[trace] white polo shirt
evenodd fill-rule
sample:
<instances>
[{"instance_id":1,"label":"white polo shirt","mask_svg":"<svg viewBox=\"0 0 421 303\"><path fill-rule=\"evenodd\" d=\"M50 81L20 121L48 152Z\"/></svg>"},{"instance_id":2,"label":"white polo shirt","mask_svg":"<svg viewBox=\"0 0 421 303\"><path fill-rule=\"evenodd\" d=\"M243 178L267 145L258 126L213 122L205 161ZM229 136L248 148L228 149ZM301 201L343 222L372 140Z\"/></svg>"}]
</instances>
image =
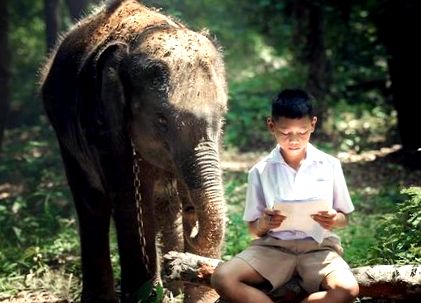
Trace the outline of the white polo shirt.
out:
<instances>
[{"instance_id":1,"label":"white polo shirt","mask_svg":"<svg viewBox=\"0 0 421 303\"><path fill-rule=\"evenodd\" d=\"M308 142L306 156L297 172L284 161L280 151L280 146L278 145L273 149L271 153L252 167L249 172L248 179L248 186L246 200L246 205L243 218L246 221L254 221L261 216L265 208L272 208L274 201L293 200L318 199L328 200L332 202L332 208L347 214L351 213L354 209L347 187L340 162L338 159L319 150ZM279 231L277 232L269 231L269 235L277 238L286 240L291 239L300 239L309 237L302 231L290 230L292 231ZM324 238L337 235L327 230L325 230Z\"/></svg>"}]
</instances>

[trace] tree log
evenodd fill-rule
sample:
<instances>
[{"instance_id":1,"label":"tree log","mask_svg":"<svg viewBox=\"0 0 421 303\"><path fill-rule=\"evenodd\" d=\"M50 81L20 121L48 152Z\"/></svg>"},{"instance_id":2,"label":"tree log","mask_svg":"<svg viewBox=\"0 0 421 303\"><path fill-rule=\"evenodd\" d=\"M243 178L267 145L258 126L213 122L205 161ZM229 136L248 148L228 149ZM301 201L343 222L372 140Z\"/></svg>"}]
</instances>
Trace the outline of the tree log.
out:
<instances>
[{"instance_id":1,"label":"tree log","mask_svg":"<svg viewBox=\"0 0 421 303\"><path fill-rule=\"evenodd\" d=\"M352 270L360 286L360 298L386 299L382 302L397 300L405 300L405 302L413 302L417 299L421 301L421 265L375 265L353 268ZM164 277L164 282L182 281L191 284L210 286L210 280L216 266L223 261L199 256L193 254L176 252L172 251L164 256L164 268L165 272ZM297 302L307 295L305 291L301 288L296 280L292 280L281 288L270 294L274 301L278 302L282 299L283 302Z\"/></svg>"}]
</instances>

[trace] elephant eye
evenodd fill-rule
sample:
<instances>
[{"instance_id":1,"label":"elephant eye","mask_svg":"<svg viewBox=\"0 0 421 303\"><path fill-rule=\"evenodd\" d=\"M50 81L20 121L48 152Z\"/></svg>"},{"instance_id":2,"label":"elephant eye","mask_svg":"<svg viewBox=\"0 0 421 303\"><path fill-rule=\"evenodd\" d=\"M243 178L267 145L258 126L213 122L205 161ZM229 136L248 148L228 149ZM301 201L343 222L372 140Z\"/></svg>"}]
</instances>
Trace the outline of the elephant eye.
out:
<instances>
[{"instance_id":1,"label":"elephant eye","mask_svg":"<svg viewBox=\"0 0 421 303\"><path fill-rule=\"evenodd\" d=\"M156 122L157 126L161 131L166 132L168 131L168 121L166 117L162 114L157 114L156 117Z\"/></svg>"}]
</instances>

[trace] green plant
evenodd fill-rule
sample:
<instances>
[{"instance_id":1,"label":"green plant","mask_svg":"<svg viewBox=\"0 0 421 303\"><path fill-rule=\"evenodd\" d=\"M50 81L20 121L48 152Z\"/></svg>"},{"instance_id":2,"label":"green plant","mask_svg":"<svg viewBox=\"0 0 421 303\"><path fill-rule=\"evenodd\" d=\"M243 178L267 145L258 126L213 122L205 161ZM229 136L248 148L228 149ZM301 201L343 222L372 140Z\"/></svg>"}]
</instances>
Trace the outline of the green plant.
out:
<instances>
[{"instance_id":1,"label":"green plant","mask_svg":"<svg viewBox=\"0 0 421 303\"><path fill-rule=\"evenodd\" d=\"M230 83L229 104L229 110L226 117L226 125L224 139L226 145L237 148L242 151L258 150L274 144L273 138L267 130L266 122L266 118L271 115L271 100L281 88L300 86L302 79L298 73L286 66L281 69L267 71L258 73L254 71L249 77Z\"/></svg>"},{"instance_id":2,"label":"green plant","mask_svg":"<svg viewBox=\"0 0 421 303\"><path fill-rule=\"evenodd\" d=\"M144 303L161 303L164 298L164 289L161 284L155 285L154 284L152 280L150 280L143 284L133 295L131 302Z\"/></svg>"},{"instance_id":3,"label":"green plant","mask_svg":"<svg viewBox=\"0 0 421 303\"><path fill-rule=\"evenodd\" d=\"M245 199L247 186L247 173L225 173L224 175L225 183L225 194L228 207L228 215L227 230L224 243L223 259L228 260L247 247L251 239L246 223L242 220Z\"/></svg>"},{"instance_id":4,"label":"green plant","mask_svg":"<svg viewBox=\"0 0 421 303\"><path fill-rule=\"evenodd\" d=\"M357 104L351 104L347 101L343 99L334 103L330 108L329 113L321 131L327 134L336 141L339 150L344 151L363 152L361 151L372 149L385 142L393 131L396 128L397 120L396 112L385 106L373 106L368 101Z\"/></svg>"},{"instance_id":5,"label":"green plant","mask_svg":"<svg viewBox=\"0 0 421 303\"><path fill-rule=\"evenodd\" d=\"M386 215L381 219L376 232L376 238L378 242L378 246L373 248L370 252L372 261L374 263L401 264L415 263L418 264L421 262L421 187L411 187L400 192L407 197L406 201L397 204L394 212Z\"/></svg>"},{"instance_id":6,"label":"green plant","mask_svg":"<svg viewBox=\"0 0 421 303\"><path fill-rule=\"evenodd\" d=\"M77 297L80 286L80 263L78 258L79 252L77 229L70 201L70 194L67 188L55 138L48 132L49 128L42 121L40 126L30 127L23 127L6 131L5 144L0 165L0 227L0 297L14 294L23 290L46 290L55 294L62 298L68 298L71 302Z\"/></svg>"},{"instance_id":7,"label":"green plant","mask_svg":"<svg viewBox=\"0 0 421 303\"><path fill-rule=\"evenodd\" d=\"M378 215L370 215L357 211L351 215L349 224L346 228L334 230L340 236L343 248L344 248L344 258L350 266L354 267L366 265L369 261L367 258L367 252L372 246L377 245L377 241L374 236L378 218Z\"/></svg>"},{"instance_id":8,"label":"green plant","mask_svg":"<svg viewBox=\"0 0 421 303\"><path fill-rule=\"evenodd\" d=\"M230 215L229 214L227 232L225 242L223 257L224 260L228 260L246 248L250 242L251 238L246 224L242 218L242 213L234 213Z\"/></svg>"}]
</instances>

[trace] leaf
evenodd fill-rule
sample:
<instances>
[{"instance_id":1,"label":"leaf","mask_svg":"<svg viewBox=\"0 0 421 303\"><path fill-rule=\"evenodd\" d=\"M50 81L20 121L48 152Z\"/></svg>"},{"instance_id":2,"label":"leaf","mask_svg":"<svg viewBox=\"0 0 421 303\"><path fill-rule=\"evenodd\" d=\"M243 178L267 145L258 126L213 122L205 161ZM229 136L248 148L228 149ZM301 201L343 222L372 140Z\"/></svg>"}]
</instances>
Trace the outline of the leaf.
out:
<instances>
[{"instance_id":1,"label":"leaf","mask_svg":"<svg viewBox=\"0 0 421 303\"><path fill-rule=\"evenodd\" d=\"M154 289L154 285L153 280L150 280L146 282L132 295L132 300L129 301L131 301L141 303L159 302L155 300L157 297L156 290ZM150 301L153 300L155 301Z\"/></svg>"}]
</instances>

